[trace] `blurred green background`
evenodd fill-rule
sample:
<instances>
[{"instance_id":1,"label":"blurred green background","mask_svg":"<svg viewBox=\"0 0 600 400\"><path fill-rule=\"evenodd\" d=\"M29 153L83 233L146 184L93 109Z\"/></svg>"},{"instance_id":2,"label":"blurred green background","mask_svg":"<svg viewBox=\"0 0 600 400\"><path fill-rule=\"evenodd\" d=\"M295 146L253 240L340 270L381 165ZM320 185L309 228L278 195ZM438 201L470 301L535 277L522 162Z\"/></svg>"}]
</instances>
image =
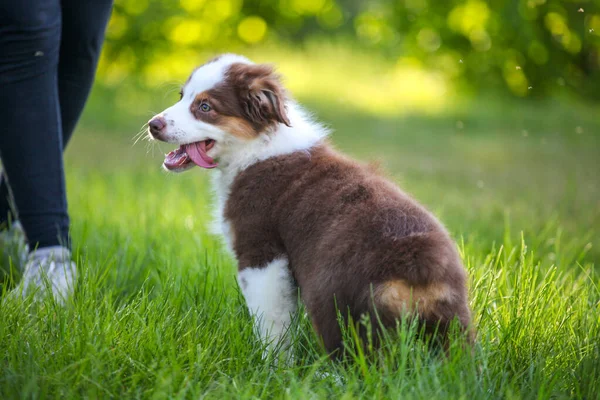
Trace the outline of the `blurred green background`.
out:
<instances>
[{"instance_id":1,"label":"blurred green background","mask_svg":"<svg viewBox=\"0 0 600 400\"><path fill-rule=\"evenodd\" d=\"M289 88L297 96L376 115L394 115L415 110L432 114L444 109L465 97L498 96L532 99L564 94L587 100L600 100L600 9L598 1L523 0L463 1L400 0L396 1L270 0L116 0L98 76L99 85L113 91L115 109L135 107L141 116L156 105L151 98L140 96L139 90L163 91L183 81L194 67L219 52L241 52L259 61L275 62L286 77Z\"/></svg>"},{"instance_id":2,"label":"blurred green background","mask_svg":"<svg viewBox=\"0 0 600 400\"><path fill-rule=\"evenodd\" d=\"M209 55L221 51L245 52L280 64L290 79L293 88L300 89L314 71L307 71L306 58L320 66L319 71L327 77L325 85L312 85L301 90L301 94L323 94L333 89L353 105L352 94L360 91L371 98L367 110L392 113L415 100L422 106L429 102L433 108L444 104L440 98L458 88L471 93L493 89L521 97L539 97L558 92L567 92L596 100L600 99L600 10L597 1L524 0L464 1L401 0L397 1L323 0L116 0L114 13L108 30L104 61L100 70L100 81L111 87L126 82L152 88L171 80L181 80L196 65ZM342 89L338 84L345 81L352 81ZM409 98L402 101L398 92L402 92ZM314 93L315 86L320 86L322 93Z\"/></svg>"},{"instance_id":3,"label":"blurred green background","mask_svg":"<svg viewBox=\"0 0 600 400\"><path fill-rule=\"evenodd\" d=\"M67 154L68 172L102 169L122 174L128 169L158 182L163 191L179 179L201 180L206 171L181 178L160 173L162 154L171 150L168 145L134 140L146 120L178 100L178 90L193 68L222 51L244 54L258 62L275 63L291 93L333 129L333 140L339 148L365 161L378 161L392 178L441 216L455 236L480 241L484 250L502 239L508 226L515 237L522 231L538 233L545 229L560 230L567 239L578 240L594 262L600 260L598 246L592 246L600 225L600 161L600 1L513 0L507 1L448 1L414 0L392 1L279 0L244 1L240 0L116 0L94 90L79 129ZM71 208L77 224L78 204L71 200Z\"/></svg>"}]
</instances>

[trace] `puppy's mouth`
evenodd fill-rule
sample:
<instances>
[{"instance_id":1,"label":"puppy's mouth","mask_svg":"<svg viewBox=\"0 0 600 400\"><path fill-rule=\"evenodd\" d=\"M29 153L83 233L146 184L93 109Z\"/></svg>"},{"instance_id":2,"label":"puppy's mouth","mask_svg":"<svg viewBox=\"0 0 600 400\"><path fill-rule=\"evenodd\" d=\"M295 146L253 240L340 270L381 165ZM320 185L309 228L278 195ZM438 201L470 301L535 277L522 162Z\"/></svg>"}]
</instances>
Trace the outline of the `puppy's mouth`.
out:
<instances>
[{"instance_id":1,"label":"puppy's mouth","mask_svg":"<svg viewBox=\"0 0 600 400\"><path fill-rule=\"evenodd\" d=\"M218 165L207 153L217 143L212 139L205 140L188 144L182 145L177 149L165 155L165 159L163 164L167 170L176 171L186 169L190 167L194 164L200 167L210 169L214 168Z\"/></svg>"}]
</instances>

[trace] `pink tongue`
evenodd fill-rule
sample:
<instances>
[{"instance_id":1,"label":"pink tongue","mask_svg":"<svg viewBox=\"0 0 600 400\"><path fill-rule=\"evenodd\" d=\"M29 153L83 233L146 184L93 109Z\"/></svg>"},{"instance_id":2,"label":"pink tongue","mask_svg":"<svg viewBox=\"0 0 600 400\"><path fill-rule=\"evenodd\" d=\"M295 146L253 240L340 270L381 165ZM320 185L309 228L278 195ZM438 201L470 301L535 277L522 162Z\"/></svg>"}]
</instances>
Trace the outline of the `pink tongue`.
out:
<instances>
[{"instance_id":1,"label":"pink tongue","mask_svg":"<svg viewBox=\"0 0 600 400\"><path fill-rule=\"evenodd\" d=\"M201 167L210 169L211 168L215 168L217 165L212 158L207 155L206 150L206 142L204 141L194 143L185 145L185 151L195 164Z\"/></svg>"}]
</instances>

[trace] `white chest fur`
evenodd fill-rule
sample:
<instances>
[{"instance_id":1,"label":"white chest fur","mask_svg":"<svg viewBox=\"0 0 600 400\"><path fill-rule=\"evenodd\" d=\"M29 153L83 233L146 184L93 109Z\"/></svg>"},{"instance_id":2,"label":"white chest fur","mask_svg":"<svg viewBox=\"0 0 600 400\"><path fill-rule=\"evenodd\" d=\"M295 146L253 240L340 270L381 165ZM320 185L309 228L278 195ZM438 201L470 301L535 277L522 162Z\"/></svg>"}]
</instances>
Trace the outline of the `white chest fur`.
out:
<instances>
[{"instance_id":1,"label":"white chest fur","mask_svg":"<svg viewBox=\"0 0 600 400\"><path fill-rule=\"evenodd\" d=\"M214 193L214 206L213 219L210 232L221 237L227 250L231 255L235 255L234 253L233 246L234 240L230 222L226 219L224 214L226 203L230 193L231 185L236 175L219 170L216 170L211 176L212 186Z\"/></svg>"}]
</instances>

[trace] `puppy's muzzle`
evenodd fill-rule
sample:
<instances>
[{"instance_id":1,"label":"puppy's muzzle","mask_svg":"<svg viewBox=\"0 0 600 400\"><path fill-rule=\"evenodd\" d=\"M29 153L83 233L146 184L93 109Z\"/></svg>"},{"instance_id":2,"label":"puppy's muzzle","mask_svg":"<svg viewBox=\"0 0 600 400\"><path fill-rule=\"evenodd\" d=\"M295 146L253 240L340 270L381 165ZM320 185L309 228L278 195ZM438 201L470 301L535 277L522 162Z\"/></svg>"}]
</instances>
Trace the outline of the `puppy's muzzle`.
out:
<instances>
[{"instance_id":1,"label":"puppy's muzzle","mask_svg":"<svg viewBox=\"0 0 600 400\"><path fill-rule=\"evenodd\" d=\"M148 122L149 130L150 134L156 139L160 139L161 135L164 131L167 125L166 120L162 117L158 116L160 117L155 117Z\"/></svg>"}]
</instances>

